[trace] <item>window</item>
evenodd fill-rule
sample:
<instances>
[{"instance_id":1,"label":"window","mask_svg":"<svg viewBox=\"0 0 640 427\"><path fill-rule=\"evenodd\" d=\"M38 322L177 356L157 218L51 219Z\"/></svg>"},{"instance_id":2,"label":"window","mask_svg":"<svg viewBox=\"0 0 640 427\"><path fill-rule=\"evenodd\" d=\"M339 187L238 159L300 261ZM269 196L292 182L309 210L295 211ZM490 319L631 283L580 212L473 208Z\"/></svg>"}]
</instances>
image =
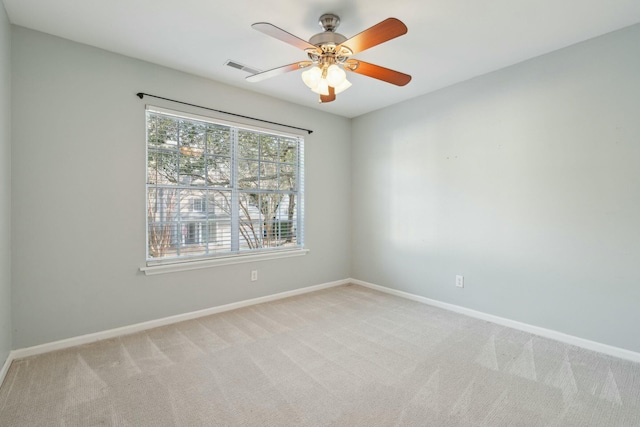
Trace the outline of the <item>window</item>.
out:
<instances>
[{"instance_id":1,"label":"window","mask_svg":"<svg viewBox=\"0 0 640 427\"><path fill-rule=\"evenodd\" d=\"M303 137L288 135L160 109L148 106L146 115L147 129L147 259L148 265L221 256L238 255L267 251L302 248L303 240Z\"/></svg>"},{"instance_id":2,"label":"window","mask_svg":"<svg viewBox=\"0 0 640 427\"><path fill-rule=\"evenodd\" d=\"M197 212L202 212L203 210L204 202L202 198L193 198L192 201L192 211Z\"/></svg>"}]
</instances>

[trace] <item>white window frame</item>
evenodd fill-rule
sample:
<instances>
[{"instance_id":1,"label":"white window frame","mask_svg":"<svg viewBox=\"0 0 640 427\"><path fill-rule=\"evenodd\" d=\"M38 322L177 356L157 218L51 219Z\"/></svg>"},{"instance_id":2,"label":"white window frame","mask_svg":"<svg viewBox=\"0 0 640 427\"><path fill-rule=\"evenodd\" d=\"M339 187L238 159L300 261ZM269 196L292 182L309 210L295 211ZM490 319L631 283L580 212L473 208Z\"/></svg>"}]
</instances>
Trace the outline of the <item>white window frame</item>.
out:
<instances>
[{"instance_id":1,"label":"white window frame","mask_svg":"<svg viewBox=\"0 0 640 427\"><path fill-rule=\"evenodd\" d=\"M162 107L147 105L145 113L145 165L148 161L148 113L156 113L183 119L200 121L234 128L231 151L231 172L233 185L229 189L236 195L231 199L238 200L239 189L237 185L237 173L239 160L237 130L244 130L298 139L297 161L296 220L296 245L281 248L271 247L241 251L232 244L232 252L184 257L178 257L154 259L149 257L149 227L147 214L145 215L146 233L146 265L139 269L147 275L206 268L217 266L284 258L306 255L309 250L304 248L304 138L302 134L292 133L256 126L249 124L230 121L214 117L199 115L186 112L173 110ZM148 184L146 175L149 165L145 169L145 207L148 208L148 189L153 185ZM238 218L236 214L232 219L232 234L238 234L238 229L234 232L233 228L238 226ZM200 187L194 186L194 189L206 189L206 186Z\"/></svg>"},{"instance_id":2,"label":"white window frame","mask_svg":"<svg viewBox=\"0 0 640 427\"><path fill-rule=\"evenodd\" d=\"M204 198L196 197L192 199L191 200L191 211L194 212L204 212L205 210L205 201L202 199Z\"/></svg>"}]
</instances>

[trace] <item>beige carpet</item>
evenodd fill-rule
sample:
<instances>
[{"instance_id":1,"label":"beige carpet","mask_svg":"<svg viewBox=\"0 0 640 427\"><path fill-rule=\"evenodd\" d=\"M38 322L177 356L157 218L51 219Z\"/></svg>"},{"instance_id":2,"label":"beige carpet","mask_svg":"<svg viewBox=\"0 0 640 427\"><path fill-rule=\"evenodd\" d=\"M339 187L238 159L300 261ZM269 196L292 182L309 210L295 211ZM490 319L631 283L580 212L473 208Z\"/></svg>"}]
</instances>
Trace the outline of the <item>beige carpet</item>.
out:
<instances>
[{"instance_id":1,"label":"beige carpet","mask_svg":"<svg viewBox=\"0 0 640 427\"><path fill-rule=\"evenodd\" d=\"M610 357L360 287L348 285L189 321L132 335L15 361L0 391L0 426L397 426L640 426L640 365Z\"/></svg>"}]
</instances>

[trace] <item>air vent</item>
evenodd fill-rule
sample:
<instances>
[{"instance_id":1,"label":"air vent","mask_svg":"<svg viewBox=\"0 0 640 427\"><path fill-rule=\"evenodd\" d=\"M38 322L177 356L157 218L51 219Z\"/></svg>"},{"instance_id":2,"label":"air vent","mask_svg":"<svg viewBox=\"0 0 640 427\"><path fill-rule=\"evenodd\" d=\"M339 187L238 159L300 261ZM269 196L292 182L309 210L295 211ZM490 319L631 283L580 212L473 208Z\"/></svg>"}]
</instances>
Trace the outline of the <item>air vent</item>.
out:
<instances>
[{"instance_id":1,"label":"air vent","mask_svg":"<svg viewBox=\"0 0 640 427\"><path fill-rule=\"evenodd\" d=\"M256 74L261 72L261 70L257 69L244 65L232 60L227 60L225 63L227 66L244 71L250 74Z\"/></svg>"}]
</instances>

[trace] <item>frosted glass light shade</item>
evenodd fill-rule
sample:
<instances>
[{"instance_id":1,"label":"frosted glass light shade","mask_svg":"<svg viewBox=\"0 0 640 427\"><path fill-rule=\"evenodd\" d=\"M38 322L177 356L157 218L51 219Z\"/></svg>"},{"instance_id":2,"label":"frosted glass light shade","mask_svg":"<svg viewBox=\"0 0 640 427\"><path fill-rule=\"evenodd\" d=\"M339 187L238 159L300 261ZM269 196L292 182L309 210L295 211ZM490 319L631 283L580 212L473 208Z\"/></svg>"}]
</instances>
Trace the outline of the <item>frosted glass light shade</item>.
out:
<instances>
[{"instance_id":1,"label":"frosted glass light shade","mask_svg":"<svg viewBox=\"0 0 640 427\"><path fill-rule=\"evenodd\" d=\"M352 86L352 84L345 78L343 82L339 85L335 87L334 86L335 92L335 94L338 94L342 92Z\"/></svg>"},{"instance_id":2,"label":"frosted glass light shade","mask_svg":"<svg viewBox=\"0 0 640 427\"><path fill-rule=\"evenodd\" d=\"M318 85L320 81L322 76L322 72L319 68L314 66L308 70L302 73L302 80L310 89L314 90Z\"/></svg>"},{"instance_id":3,"label":"frosted glass light shade","mask_svg":"<svg viewBox=\"0 0 640 427\"><path fill-rule=\"evenodd\" d=\"M345 71L335 64L333 64L327 68L327 72L326 79L329 85L336 88L346 80L346 75Z\"/></svg>"},{"instance_id":4,"label":"frosted glass light shade","mask_svg":"<svg viewBox=\"0 0 640 427\"><path fill-rule=\"evenodd\" d=\"M317 88L312 88L312 91L321 95L325 95L325 96L329 95L329 85L326 79L321 79L316 87Z\"/></svg>"}]
</instances>

